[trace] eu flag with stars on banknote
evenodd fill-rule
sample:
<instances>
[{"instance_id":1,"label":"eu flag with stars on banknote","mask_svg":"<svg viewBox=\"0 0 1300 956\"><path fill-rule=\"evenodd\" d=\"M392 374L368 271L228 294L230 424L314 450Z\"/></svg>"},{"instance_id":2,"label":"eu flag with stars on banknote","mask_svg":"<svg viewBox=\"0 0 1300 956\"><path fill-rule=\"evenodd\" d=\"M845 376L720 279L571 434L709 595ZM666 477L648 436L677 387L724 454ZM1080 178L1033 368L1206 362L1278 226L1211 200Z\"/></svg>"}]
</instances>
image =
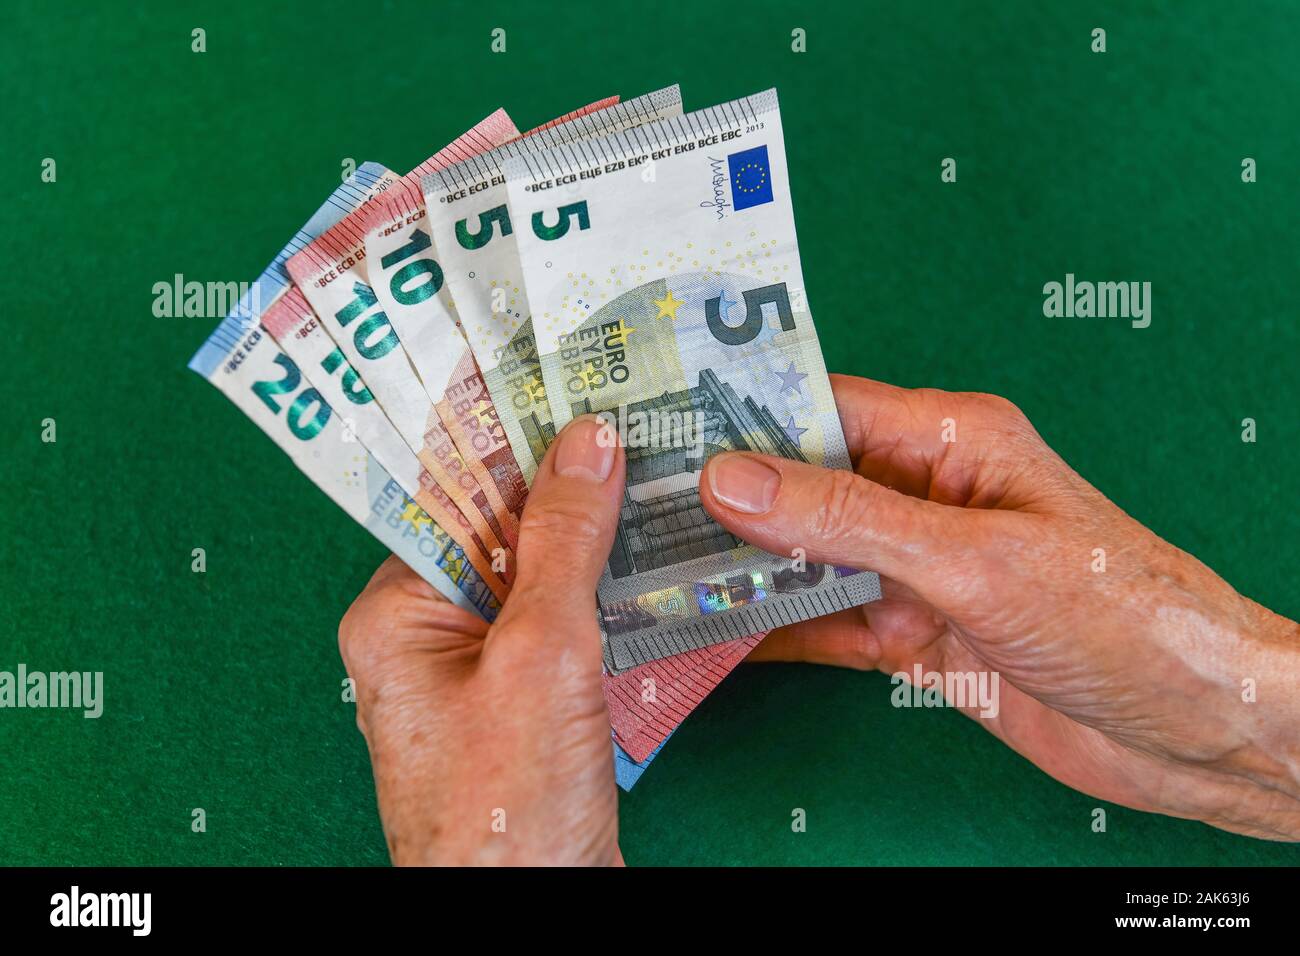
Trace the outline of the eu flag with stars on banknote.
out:
<instances>
[{"instance_id":1,"label":"eu flag with stars on banknote","mask_svg":"<svg viewBox=\"0 0 1300 956\"><path fill-rule=\"evenodd\" d=\"M733 208L737 211L773 201L772 183L767 149L765 145L727 155L732 191Z\"/></svg>"}]
</instances>

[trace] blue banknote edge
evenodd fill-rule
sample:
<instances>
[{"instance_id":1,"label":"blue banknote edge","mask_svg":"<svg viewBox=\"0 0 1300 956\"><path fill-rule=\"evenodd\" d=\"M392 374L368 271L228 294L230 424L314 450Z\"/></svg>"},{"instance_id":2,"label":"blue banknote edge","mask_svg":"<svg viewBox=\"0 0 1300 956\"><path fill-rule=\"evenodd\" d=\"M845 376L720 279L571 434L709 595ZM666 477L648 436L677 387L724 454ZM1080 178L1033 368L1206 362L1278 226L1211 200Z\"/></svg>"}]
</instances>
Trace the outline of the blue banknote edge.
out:
<instances>
[{"instance_id":1,"label":"blue banknote edge","mask_svg":"<svg viewBox=\"0 0 1300 956\"><path fill-rule=\"evenodd\" d=\"M642 762L635 761L617 742L613 742L616 781L619 787L626 792L631 790L671 737L671 732Z\"/></svg>"},{"instance_id":2,"label":"blue banknote edge","mask_svg":"<svg viewBox=\"0 0 1300 956\"><path fill-rule=\"evenodd\" d=\"M188 368L208 379L233 347L242 339L252 325L259 320L258 302L268 306L292 284L286 265L290 258L360 205L371 190L389 171L381 163L365 162L343 183L330 196L276 256L234 308L217 327L190 360Z\"/></svg>"}]
</instances>

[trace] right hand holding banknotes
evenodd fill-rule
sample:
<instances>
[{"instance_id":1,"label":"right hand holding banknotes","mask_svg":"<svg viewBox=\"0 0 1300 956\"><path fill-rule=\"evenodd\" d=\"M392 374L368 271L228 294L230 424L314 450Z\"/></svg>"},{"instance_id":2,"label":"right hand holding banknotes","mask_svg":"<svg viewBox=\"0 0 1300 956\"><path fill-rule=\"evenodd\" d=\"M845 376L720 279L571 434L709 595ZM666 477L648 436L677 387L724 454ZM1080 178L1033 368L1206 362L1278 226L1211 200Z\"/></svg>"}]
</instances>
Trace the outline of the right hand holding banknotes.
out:
<instances>
[{"instance_id":1,"label":"right hand holding banknotes","mask_svg":"<svg viewBox=\"0 0 1300 956\"><path fill-rule=\"evenodd\" d=\"M765 456L731 452L710 459L701 481L703 504L720 523L743 539L779 555L803 547L809 560L880 570L884 600L771 632L750 659L800 661L896 672L997 672L1003 680L998 713L978 719L1008 745L1072 788L1137 809L1196 819L1235 832L1280 840L1300 839L1300 627L1238 594L1208 568L1131 519L1062 462L1011 403L993 396L900 388L837 375L833 387L856 474ZM359 720L370 745L382 815L394 861L618 862L616 801L600 678L600 644L591 594L609 548L622 482L620 454L605 477L555 473L573 431L595 431L591 422L571 424L539 472L521 529L519 582L493 628L450 606L393 558L343 619L339 637L349 671L358 681ZM429 621L411 619L414 590ZM547 724L548 713L573 717Z\"/></svg>"},{"instance_id":2,"label":"right hand holding banknotes","mask_svg":"<svg viewBox=\"0 0 1300 956\"><path fill-rule=\"evenodd\" d=\"M775 554L805 548L807 560L879 570L883 600L773 631L749 659L808 661L895 673L997 672L1002 686L997 714L982 717L977 706L964 709L1013 749L1065 784L1099 798L1146 811L1198 819L1224 829L1268 839L1300 840L1300 626L1247 599L1195 558L1162 540L1111 503L1052 451L1016 406L998 396L900 388L857 378L832 375L832 385L855 472L823 469L776 457L731 453L710 459L700 485L706 510L732 533Z\"/></svg>"}]
</instances>

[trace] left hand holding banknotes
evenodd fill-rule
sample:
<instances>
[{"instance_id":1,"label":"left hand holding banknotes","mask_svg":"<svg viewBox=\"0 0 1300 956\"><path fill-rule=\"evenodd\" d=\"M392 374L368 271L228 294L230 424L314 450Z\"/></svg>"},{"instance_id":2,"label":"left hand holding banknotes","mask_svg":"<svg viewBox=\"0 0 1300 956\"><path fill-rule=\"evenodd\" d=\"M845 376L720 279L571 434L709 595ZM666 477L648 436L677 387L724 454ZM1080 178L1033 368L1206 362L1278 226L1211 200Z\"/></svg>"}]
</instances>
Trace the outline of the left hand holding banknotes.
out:
<instances>
[{"instance_id":1,"label":"left hand holding banknotes","mask_svg":"<svg viewBox=\"0 0 1300 956\"><path fill-rule=\"evenodd\" d=\"M358 723L370 751L380 811L390 854L396 864L621 864L609 719L601 685L602 655L594 592L612 545L624 484L625 460L615 441L599 439L601 424L592 417L571 422L552 445L537 474L520 527L517 580L502 612L492 625L450 604L395 556L386 560L343 618L339 633L340 650L349 675L356 681Z\"/></svg>"}]
</instances>

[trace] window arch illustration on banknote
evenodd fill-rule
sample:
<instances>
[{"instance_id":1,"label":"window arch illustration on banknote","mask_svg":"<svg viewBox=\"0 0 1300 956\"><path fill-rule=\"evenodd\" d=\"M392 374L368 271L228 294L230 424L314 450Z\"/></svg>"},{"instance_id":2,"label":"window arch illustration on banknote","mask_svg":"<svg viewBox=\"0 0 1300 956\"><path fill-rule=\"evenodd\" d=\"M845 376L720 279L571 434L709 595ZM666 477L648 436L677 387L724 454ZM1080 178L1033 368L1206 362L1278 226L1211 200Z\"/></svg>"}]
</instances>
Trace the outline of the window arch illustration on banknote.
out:
<instances>
[{"instance_id":1,"label":"window arch illustration on banknote","mask_svg":"<svg viewBox=\"0 0 1300 956\"><path fill-rule=\"evenodd\" d=\"M636 360L638 333L643 344L671 302L674 313L679 306L667 282L660 279L634 288L594 310L572 335L577 361L567 366L578 400L569 402L572 416L602 412L616 427L627 452L626 494L608 570L615 579L731 551L744 545L704 512L698 489L699 473L708 457L723 451L752 451L809 461L767 405L740 393L711 367L700 367L694 385L685 377L689 370L666 354L668 341L652 345L653 358ZM795 325L784 283L754 286L747 277L702 272L674 277L671 287L681 298L680 305L698 305L710 316L706 334L725 347L717 355L723 361L755 338L764 322L790 331ZM602 395L627 395L623 388L604 389L606 382L622 384L653 365L660 380L684 386L628 404L601 402ZM743 304L744 320L729 314ZM534 422L524 432L540 433L540 423Z\"/></svg>"},{"instance_id":2,"label":"window arch illustration on banknote","mask_svg":"<svg viewBox=\"0 0 1300 956\"><path fill-rule=\"evenodd\" d=\"M731 550L743 544L705 513L698 492L698 473L709 456L723 451L746 450L807 461L768 408L748 396L741 398L730 384L721 381L712 369L702 369L695 387L649 399L628 407L628 415L652 409L660 414L698 413L702 418L703 454L693 455L687 447L633 448L627 449L627 484L610 569L615 578Z\"/></svg>"}]
</instances>

